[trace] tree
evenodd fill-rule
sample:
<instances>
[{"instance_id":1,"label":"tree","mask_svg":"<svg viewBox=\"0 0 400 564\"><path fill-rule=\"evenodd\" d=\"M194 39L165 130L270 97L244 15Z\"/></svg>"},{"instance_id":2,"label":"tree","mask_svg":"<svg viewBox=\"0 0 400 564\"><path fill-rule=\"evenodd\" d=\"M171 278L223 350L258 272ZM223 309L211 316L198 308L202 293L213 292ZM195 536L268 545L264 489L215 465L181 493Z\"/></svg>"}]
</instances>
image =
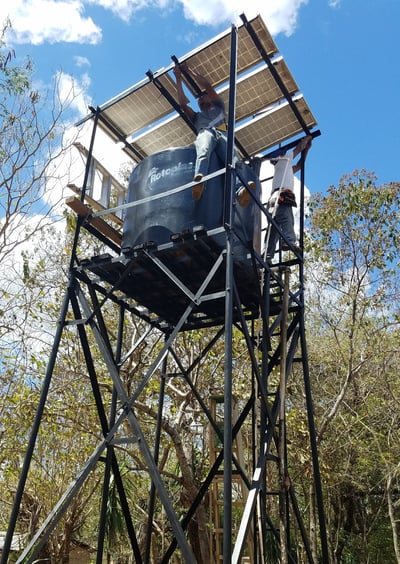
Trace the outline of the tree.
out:
<instances>
[{"instance_id":1,"label":"tree","mask_svg":"<svg viewBox=\"0 0 400 564\"><path fill-rule=\"evenodd\" d=\"M60 218L56 211L63 195L58 185L54 191L55 184L64 182L60 156L65 153L72 141L64 142L64 133L68 123L67 116L74 98L73 89L61 98L60 87L61 75L57 75L54 84L46 91L40 91L34 88L34 67L31 59L19 62L14 51L6 48L5 37L11 23L5 22L0 34L0 234L0 345L3 350L3 336L15 333L15 325L21 322L18 315L19 305L15 298L14 271L19 265L20 257L16 252L18 248L24 250L29 244L29 240L46 226L54 224L56 218Z\"/></svg>"},{"instance_id":2,"label":"tree","mask_svg":"<svg viewBox=\"0 0 400 564\"><path fill-rule=\"evenodd\" d=\"M63 145L63 135L66 125L66 113L71 102L71 95L61 100L60 93L60 74L56 78L52 89L42 92L34 88L34 67L30 58L22 62L17 61L15 51L7 49L4 38L10 23L6 23L0 35L0 133L1 137L0 160L0 255L2 260L26 239L22 236L26 231L26 237L54 219L51 215L54 208L45 195L51 180L60 175L60 170L56 165L62 151L66 149Z\"/></svg>"},{"instance_id":3,"label":"tree","mask_svg":"<svg viewBox=\"0 0 400 564\"><path fill-rule=\"evenodd\" d=\"M31 60L19 62L13 50L7 49L5 38L10 25L7 21L0 32L0 292L0 387L1 449L0 453L1 475L1 530L5 529L25 447L37 402L38 395L59 306L60 285L63 289L66 281L60 275L65 269L64 243L55 220L60 218L58 207L62 194L53 190L56 182L66 182L63 176L60 158L72 142L64 143L64 137L70 108L75 96L70 92L62 98L60 73L46 92L34 88L34 67ZM21 531L33 533L47 501L57 496L44 487L50 475L49 456L44 456L40 437L38 443L38 453L33 465L33 480L24 497L21 509ZM78 511L83 495L71 510L74 527L79 525ZM49 411L57 412L62 421L66 416L59 407L57 394ZM68 521L62 534L66 540L63 550L68 553ZM65 444L72 441L70 432L60 436ZM65 485L62 480L54 486L60 492ZM67 462L73 469L72 458ZM49 437L55 428L50 426ZM69 366L72 379L73 367ZM71 406L71 414L76 415Z\"/></svg>"},{"instance_id":4,"label":"tree","mask_svg":"<svg viewBox=\"0 0 400 564\"><path fill-rule=\"evenodd\" d=\"M318 394L314 399L317 413L319 446L327 483L326 494L332 562L355 561L364 562L378 557L392 559L399 554L396 519L398 470L397 463L399 453L397 431L400 416L398 391L399 380L394 368L398 360L397 347L393 345L398 340L399 252L400 233L398 219L400 183L377 186L375 176L364 171L356 171L341 179L338 187L331 186L326 194L314 198L310 232L310 251L307 272L307 292L310 365ZM390 549L390 526L393 533Z\"/></svg>"}]
</instances>

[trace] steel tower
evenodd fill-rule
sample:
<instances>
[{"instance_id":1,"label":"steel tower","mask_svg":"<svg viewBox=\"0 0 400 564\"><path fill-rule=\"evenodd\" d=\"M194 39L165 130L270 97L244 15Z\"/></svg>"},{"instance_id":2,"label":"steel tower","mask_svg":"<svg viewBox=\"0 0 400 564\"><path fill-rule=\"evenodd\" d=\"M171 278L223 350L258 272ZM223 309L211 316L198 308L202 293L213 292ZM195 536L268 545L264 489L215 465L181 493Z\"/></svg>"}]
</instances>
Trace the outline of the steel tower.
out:
<instances>
[{"instance_id":1,"label":"steel tower","mask_svg":"<svg viewBox=\"0 0 400 564\"><path fill-rule=\"evenodd\" d=\"M56 505L27 544L18 562L33 562L92 471L97 465L104 465L103 502L99 511L97 562L102 562L106 530L106 504L112 475L115 480L134 562L150 562L155 537L154 520L160 507L170 526L163 540L160 562L197 562L194 546L199 511L207 508L208 562L272 562L271 547L280 562L297 562L298 550L308 562L315 562L315 549L310 541L290 471L287 437L287 383L294 366L303 376L310 455L316 499L319 559L328 563L324 510L313 414L304 321L303 254L295 249L283 252L281 244L273 264L266 261L263 250L265 238L274 219L265 207L265 191L258 189L271 179L263 178L263 164L281 149L290 150L304 133L317 137L316 122L260 16L249 22L243 14L241 23L204 45L155 73L148 71L144 80L90 113L79 125L93 121L92 137L88 147L76 146L88 161L82 185L67 203L78 217L66 292L11 516L1 562L7 562L34 449L65 328L76 327L99 418L100 441ZM149 239L124 247L123 217L145 204L152 207L157 199L174 198L191 188L190 182L170 189L161 195L120 203L121 189L92 151L100 127L112 141L120 143L126 154L137 165L156 152L193 143L193 127L180 112L172 70L175 63L185 61L209 78L225 99L229 110L227 163L210 176L225 178L221 222L211 227L201 222L171 234L168 241ZM174 498L160 460L168 403L167 385L176 379L191 397L191 406L203 422L201 432L209 437L209 463L198 489L183 506ZM148 486L146 530L138 533L138 520L125 489L119 454L120 447L137 452L146 470L136 473ZM232 164L234 143L247 164L260 180L257 192L251 194L251 213L255 223L251 239L241 225L243 217L232 194L238 172ZM128 390L120 375L124 365L144 341L162 335L145 372ZM223 349L223 375L211 393L204 393L197 374L206 359L221 345ZM149 385L158 395L158 411L152 434L143 428L144 412L136 407L149 394ZM180 337L195 332L202 335L201 347L189 362L177 352ZM79 242L85 229L108 250L90 258L80 257ZM239 335L249 387L240 397L234 387ZM99 355L113 383L112 402L105 402L99 381L97 359ZM137 320L142 330L131 349L127 350L125 321L128 315ZM91 178L100 171L107 200L101 203L93 197ZM300 247L303 241L304 193L304 166L301 173L300 214ZM115 308L114 322L111 327L105 308ZM195 96L199 86L187 79L187 86ZM179 468L183 481L189 469ZM246 177L239 179L248 188Z\"/></svg>"}]
</instances>

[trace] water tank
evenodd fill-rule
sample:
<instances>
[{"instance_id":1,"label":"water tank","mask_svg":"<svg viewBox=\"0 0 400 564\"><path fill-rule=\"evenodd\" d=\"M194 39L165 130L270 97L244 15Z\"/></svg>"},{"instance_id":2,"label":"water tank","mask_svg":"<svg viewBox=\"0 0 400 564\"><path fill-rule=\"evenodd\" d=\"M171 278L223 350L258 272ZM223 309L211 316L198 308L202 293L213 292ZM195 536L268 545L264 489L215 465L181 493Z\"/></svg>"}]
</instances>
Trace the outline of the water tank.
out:
<instances>
[{"instance_id":1,"label":"water tank","mask_svg":"<svg viewBox=\"0 0 400 564\"><path fill-rule=\"evenodd\" d=\"M136 246L143 243L153 242L157 245L169 242L172 235L191 229L196 226L202 225L207 230L223 226L224 174L207 181L202 197L197 201L193 200L191 188L163 197L157 197L172 189L191 182L193 178L196 155L195 147L192 145L168 149L150 156L146 158L136 166L130 178L127 198L127 202L145 201L127 209L124 221L122 251L127 253ZM252 201L246 208L241 208L237 202L234 224L235 229L244 241L254 241L255 227L259 224L255 219L257 208ZM259 191L259 182L250 166L243 165L240 172L246 180L254 180ZM210 162L210 171L216 171L224 166L213 152ZM238 247L243 247L242 251L236 248L235 254L247 254L245 247L238 242ZM224 236L217 238L223 245Z\"/></svg>"}]
</instances>

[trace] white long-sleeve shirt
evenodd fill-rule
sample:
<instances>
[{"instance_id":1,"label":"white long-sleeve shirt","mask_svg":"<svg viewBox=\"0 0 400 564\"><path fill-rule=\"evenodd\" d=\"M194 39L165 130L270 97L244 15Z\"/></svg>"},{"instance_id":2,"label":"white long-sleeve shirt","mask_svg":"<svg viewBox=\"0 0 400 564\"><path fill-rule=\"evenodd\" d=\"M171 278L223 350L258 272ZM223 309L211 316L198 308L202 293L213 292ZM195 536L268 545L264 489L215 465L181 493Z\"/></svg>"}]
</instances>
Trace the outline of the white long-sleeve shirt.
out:
<instances>
[{"instance_id":1,"label":"white long-sleeve shirt","mask_svg":"<svg viewBox=\"0 0 400 564\"><path fill-rule=\"evenodd\" d=\"M275 169L272 185L272 192L283 188L285 189L294 190L294 175L293 171L292 162L294 157L293 150L273 160L276 162L274 163Z\"/></svg>"}]
</instances>

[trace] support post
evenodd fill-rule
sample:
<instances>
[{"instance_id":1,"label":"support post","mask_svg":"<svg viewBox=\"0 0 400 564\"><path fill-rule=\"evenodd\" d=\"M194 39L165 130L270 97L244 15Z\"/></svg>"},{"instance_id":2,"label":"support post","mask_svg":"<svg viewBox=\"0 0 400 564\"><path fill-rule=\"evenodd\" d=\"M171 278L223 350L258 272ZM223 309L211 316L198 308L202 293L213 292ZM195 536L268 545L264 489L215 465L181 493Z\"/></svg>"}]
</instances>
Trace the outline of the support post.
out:
<instances>
[{"instance_id":1,"label":"support post","mask_svg":"<svg viewBox=\"0 0 400 564\"><path fill-rule=\"evenodd\" d=\"M279 497L280 546L281 564L288 564L288 530L287 523L288 519L287 496L288 487L287 480L286 441L286 416L285 412L286 402L286 373L287 367L286 363L287 347L287 330L289 295L289 268L284 271L284 284L282 306L282 315L280 327L280 348L281 346L279 398L278 443L279 473L280 488Z\"/></svg>"},{"instance_id":2,"label":"support post","mask_svg":"<svg viewBox=\"0 0 400 564\"><path fill-rule=\"evenodd\" d=\"M232 25L231 32L230 93L228 119L228 131L226 165L225 204L226 256L225 325L224 399L224 523L223 562L227 564L231 563L232 543L231 533L232 529L232 323L233 301L233 235L232 231L233 213L233 191L235 183L235 172L232 166L234 145L235 108L236 92L237 41L237 28Z\"/></svg>"}]
</instances>

